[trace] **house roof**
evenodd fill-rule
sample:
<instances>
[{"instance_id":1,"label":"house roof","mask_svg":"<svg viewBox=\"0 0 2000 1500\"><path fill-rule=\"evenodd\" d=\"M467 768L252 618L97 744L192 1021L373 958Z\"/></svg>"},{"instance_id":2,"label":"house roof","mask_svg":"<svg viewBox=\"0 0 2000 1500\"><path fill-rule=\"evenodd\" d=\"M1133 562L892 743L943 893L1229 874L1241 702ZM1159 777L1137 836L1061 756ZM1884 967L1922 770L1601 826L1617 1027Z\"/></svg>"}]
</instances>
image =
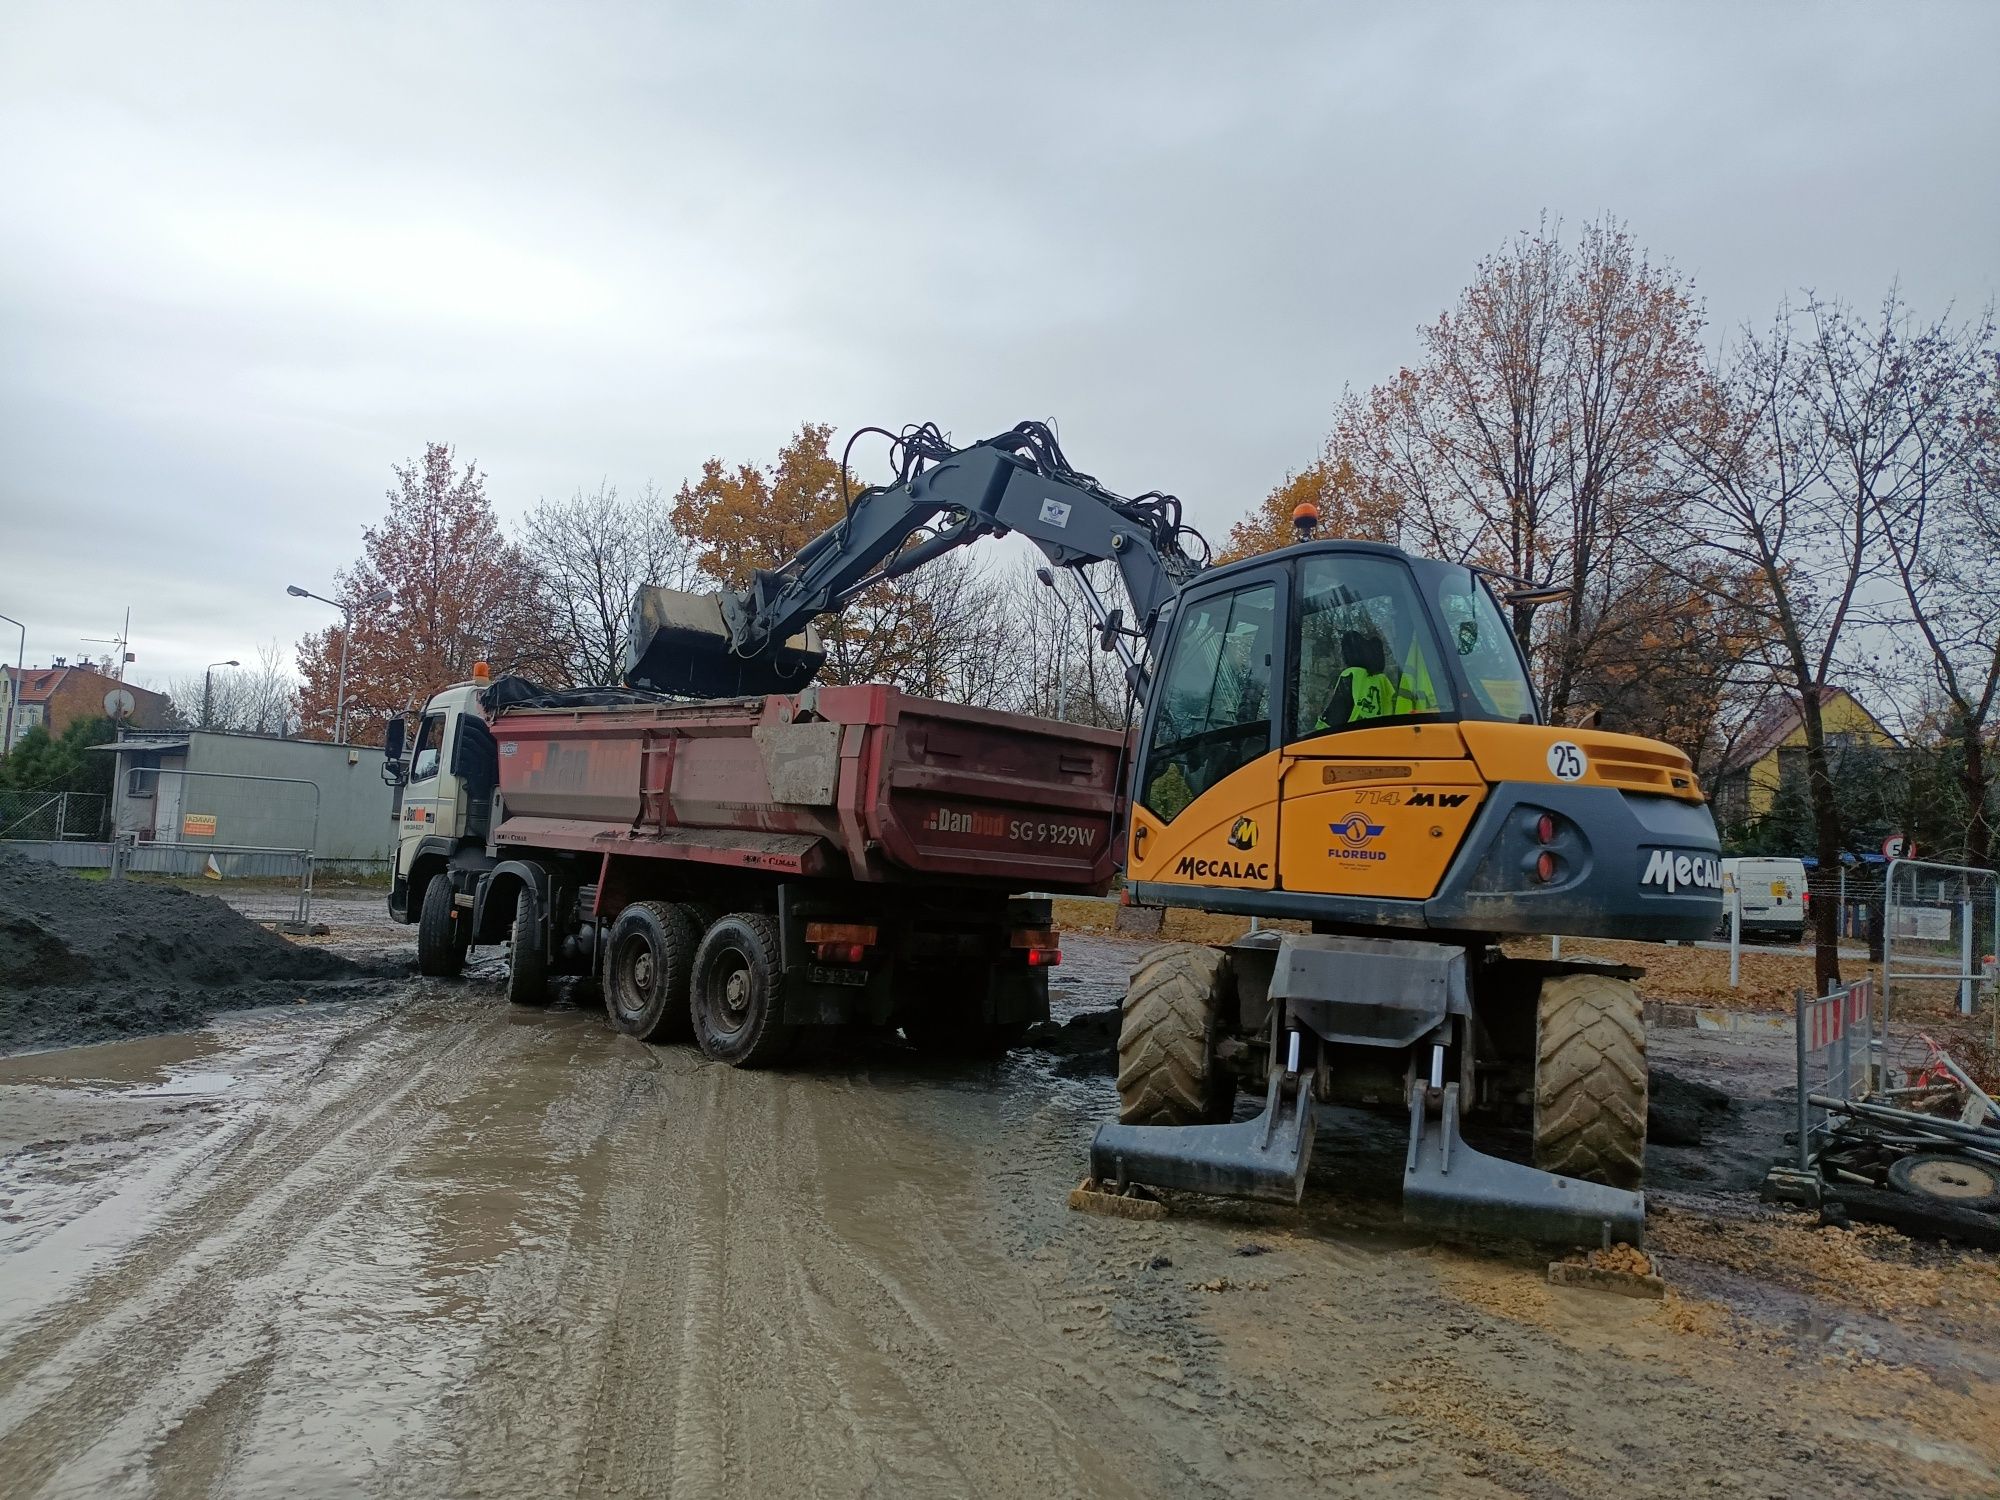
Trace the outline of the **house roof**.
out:
<instances>
[{"instance_id":1,"label":"house roof","mask_svg":"<svg viewBox=\"0 0 2000 1500\"><path fill-rule=\"evenodd\" d=\"M1782 693L1752 719L1718 767L1716 775L1725 776L1752 766L1779 748L1803 724L1798 700L1791 693ZM1818 698L1822 709L1843 698L1853 703L1892 745L1898 742L1846 688L1828 685L1818 688Z\"/></svg>"},{"instance_id":2,"label":"house roof","mask_svg":"<svg viewBox=\"0 0 2000 1500\"><path fill-rule=\"evenodd\" d=\"M18 702L47 701L72 668L64 667L22 668L10 667L6 669L8 678L18 684Z\"/></svg>"}]
</instances>

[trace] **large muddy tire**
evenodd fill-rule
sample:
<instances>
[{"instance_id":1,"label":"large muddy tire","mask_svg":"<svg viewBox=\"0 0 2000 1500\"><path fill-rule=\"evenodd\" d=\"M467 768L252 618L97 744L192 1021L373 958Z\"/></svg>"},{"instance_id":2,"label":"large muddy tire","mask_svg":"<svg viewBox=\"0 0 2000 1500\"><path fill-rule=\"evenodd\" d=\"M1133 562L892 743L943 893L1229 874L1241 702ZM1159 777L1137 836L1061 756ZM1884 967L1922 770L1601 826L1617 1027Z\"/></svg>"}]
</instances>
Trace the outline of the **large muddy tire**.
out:
<instances>
[{"instance_id":1,"label":"large muddy tire","mask_svg":"<svg viewBox=\"0 0 2000 1500\"><path fill-rule=\"evenodd\" d=\"M1216 1048L1233 994L1228 955L1221 950L1190 944L1169 944L1147 952L1132 972L1123 1009L1118 1049L1120 1120L1129 1125L1177 1125L1227 1122L1234 1103L1236 1080L1217 1063Z\"/></svg>"},{"instance_id":2,"label":"large muddy tire","mask_svg":"<svg viewBox=\"0 0 2000 1500\"><path fill-rule=\"evenodd\" d=\"M510 939L510 956L507 992L510 1003L526 1006L543 1006L549 1002L548 973L549 969L546 926L540 919L539 902L533 889L524 883L518 892Z\"/></svg>"},{"instance_id":3,"label":"large muddy tire","mask_svg":"<svg viewBox=\"0 0 2000 1500\"><path fill-rule=\"evenodd\" d=\"M605 945L604 996L608 1017L614 1029L645 1042L684 1042L694 1038L689 1008L689 981L700 933L695 920L684 906L649 900L626 906L614 921Z\"/></svg>"},{"instance_id":4,"label":"large muddy tire","mask_svg":"<svg viewBox=\"0 0 2000 1500\"><path fill-rule=\"evenodd\" d=\"M1642 1182L1648 1103L1646 1044L1641 1000L1629 982L1581 972L1544 980L1539 995L1533 1121L1534 1165L1557 1174L1634 1190Z\"/></svg>"},{"instance_id":5,"label":"large muddy tire","mask_svg":"<svg viewBox=\"0 0 2000 1500\"><path fill-rule=\"evenodd\" d=\"M458 913L450 880L441 873L432 876L425 887L418 921L417 948L419 974L431 977L453 977L461 972L470 941L461 941L462 936L469 936L469 922Z\"/></svg>"},{"instance_id":6,"label":"large muddy tire","mask_svg":"<svg viewBox=\"0 0 2000 1500\"><path fill-rule=\"evenodd\" d=\"M708 1057L737 1067L752 1068L772 1065L783 1058L794 1038L794 1028L782 1022L780 997L781 953L775 921L760 913L735 913L716 920L705 935L694 957L690 1007L696 1043Z\"/></svg>"}]
</instances>

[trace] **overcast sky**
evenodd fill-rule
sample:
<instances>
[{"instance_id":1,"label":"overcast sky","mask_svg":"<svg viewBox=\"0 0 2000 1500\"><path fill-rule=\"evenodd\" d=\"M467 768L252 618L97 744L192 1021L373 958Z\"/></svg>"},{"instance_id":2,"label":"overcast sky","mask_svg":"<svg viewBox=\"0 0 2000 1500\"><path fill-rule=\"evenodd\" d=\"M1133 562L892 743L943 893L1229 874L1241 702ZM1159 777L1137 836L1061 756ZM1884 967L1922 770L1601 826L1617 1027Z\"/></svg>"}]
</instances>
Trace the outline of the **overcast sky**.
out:
<instances>
[{"instance_id":1,"label":"overcast sky","mask_svg":"<svg viewBox=\"0 0 2000 1500\"><path fill-rule=\"evenodd\" d=\"M1084 4L568 5L111 5L9 1L0 22L0 612L27 621L31 662L77 653L132 611L134 680L156 682L326 623L331 611L284 596L290 581L325 592L382 510L390 465L440 438L480 464L503 516L597 479L674 486L707 456L764 457L804 418L850 426L930 419L967 440L1031 416L1057 419L1072 460L1119 490L1175 489L1212 534L1317 451L1339 391L1389 375L1486 254L1546 208L1576 222L1607 211L1694 278L1718 327L1762 317L1802 286L1872 302L1896 276L1921 311L1982 304L2000 288L2000 5L1428 6Z\"/></svg>"}]
</instances>

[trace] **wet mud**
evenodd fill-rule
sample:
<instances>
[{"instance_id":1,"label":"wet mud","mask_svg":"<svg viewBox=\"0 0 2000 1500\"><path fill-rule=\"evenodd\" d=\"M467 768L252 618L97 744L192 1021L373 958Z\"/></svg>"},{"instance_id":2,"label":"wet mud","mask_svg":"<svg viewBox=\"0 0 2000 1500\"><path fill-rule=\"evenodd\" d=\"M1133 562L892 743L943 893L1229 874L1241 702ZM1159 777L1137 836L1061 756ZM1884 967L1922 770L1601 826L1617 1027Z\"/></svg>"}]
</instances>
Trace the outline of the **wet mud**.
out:
<instances>
[{"instance_id":1,"label":"wet mud","mask_svg":"<svg viewBox=\"0 0 2000 1500\"><path fill-rule=\"evenodd\" d=\"M617 1036L587 1009L513 1010L492 981L411 984L393 1000L226 1016L202 1032L0 1061L0 1471L10 1496L590 1495L1369 1496L1967 1495L1992 1492L2000 1456L2000 1280L1987 1260L1908 1264L1886 1240L1844 1244L1736 1198L1724 1224L1690 1191L1663 1209L1666 1304L1549 1287L1543 1258L1407 1233L1344 1139L1323 1138L1306 1208L1188 1202L1157 1224L1070 1214L1063 1202L1114 1094L1106 1077L1061 1075L1062 1056L1025 1049L998 1063L942 1066L890 1042L747 1074ZM1066 955L1057 1019L1101 1009L1129 957L1124 944L1089 943ZM1740 1097L1744 1079L1695 1050L1672 1066ZM1757 1267L1795 1252L1796 1273L1774 1281Z\"/></svg>"}]
</instances>

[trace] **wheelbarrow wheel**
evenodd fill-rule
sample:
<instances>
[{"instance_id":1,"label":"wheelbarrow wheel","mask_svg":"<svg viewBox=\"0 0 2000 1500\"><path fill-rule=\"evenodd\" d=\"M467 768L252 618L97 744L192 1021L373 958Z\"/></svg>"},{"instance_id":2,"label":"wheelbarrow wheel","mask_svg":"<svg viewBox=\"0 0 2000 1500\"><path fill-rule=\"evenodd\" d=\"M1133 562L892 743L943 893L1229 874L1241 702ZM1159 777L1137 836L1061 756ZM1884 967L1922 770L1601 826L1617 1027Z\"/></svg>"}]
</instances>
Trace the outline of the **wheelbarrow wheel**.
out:
<instances>
[{"instance_id":1,"label":"wheelbarrow wheel","mask_svg":"<svg viewBox=\"0 0 2000 1500\"><path fill-rule=\"evenodd\" d=\"M1991 1212L2000 1210L2000 1170L1974 1159L1945 1152L1920 1152L1899 1158L1888 1168L1888 1183L1899 1190L1957 1208Z\"/></svg>"},{"instance_id":2,"label":"wheelbarrow wheel","mask_svg":"<svg viewBox=\"0 0 2000 1500\"><path fill-rule=\"evenodd\" d=\"M1627 1189L1638 1189L1643 1177L1648 1103L1648 1080L1643 1012L1638 995L1628 982L1599 974L1575 973L1545 980L1539 993L1533 1119L1534 1165L1552 1173Z\"/></svg>"},{"instance_id":3,"label":"wheelbarrow wheel","mask_svg":"<svg viewBox=\"0 0 2000 1500\"><path fill-rule=\"evenodd\" d=\"M1228 957L1223 951L1194 944L1169 944L1150 950L1133 970L1123 1009L1118 1047L1120 1122L1135 1125L1179 1125L1228 1122L1234 1102L1236 1079L1218 1063L1216 1048L1233 990Z\"/></svg>"}]
</instances>

